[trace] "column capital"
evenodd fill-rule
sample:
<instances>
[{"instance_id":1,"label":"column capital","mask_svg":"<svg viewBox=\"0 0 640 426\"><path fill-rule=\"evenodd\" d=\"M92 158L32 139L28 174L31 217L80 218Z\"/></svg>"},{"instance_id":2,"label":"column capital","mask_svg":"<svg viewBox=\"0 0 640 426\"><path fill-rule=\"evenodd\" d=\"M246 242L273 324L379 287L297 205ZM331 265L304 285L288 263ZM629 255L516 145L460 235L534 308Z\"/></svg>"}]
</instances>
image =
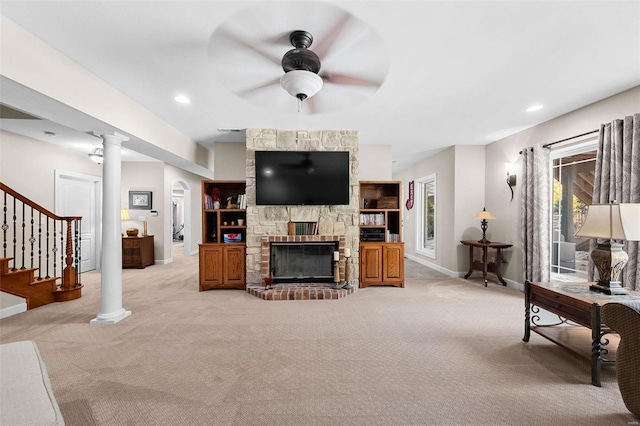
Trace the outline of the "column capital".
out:
<instances>
[{"instance_id":1,"label":"column capital","mask_svg":"<svg viewBox=\"0 0 640 426\"><path fill-rule=\"evenodd\" d=\"M103 140L107 138L116 138L120 140L120 142L124 142L129 140L129 137L128 137L116 132L105 132L93 131L92 133L96 136L101 137Z\"/></svg>"}]
</instances>

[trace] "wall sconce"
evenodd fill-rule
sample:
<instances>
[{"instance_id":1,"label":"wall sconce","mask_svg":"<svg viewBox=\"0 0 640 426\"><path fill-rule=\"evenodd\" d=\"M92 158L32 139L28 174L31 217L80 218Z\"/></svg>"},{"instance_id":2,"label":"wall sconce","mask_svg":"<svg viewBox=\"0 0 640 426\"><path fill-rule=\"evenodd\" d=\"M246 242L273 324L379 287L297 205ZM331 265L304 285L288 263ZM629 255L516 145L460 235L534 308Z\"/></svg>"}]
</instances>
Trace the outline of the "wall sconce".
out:
<instances>
[{"instance_id":1,"label":"wall sconce","mask_svg":"<svg viewBox=\"0 0 640 426\"><path fill-rule=\"evenodd\" d=\"M513 188L516 184L516 176L513 172L513 164L509 162L505 162L505 166L507 177L506 181L511 191L511 200L509 201L513 201L514 193Z\"/></svg>"},{"instance_id":2,"label":"wall sconce","mask_svg":"<svg viewBox=\"0 0 640 426\"><path fill-rule=\"evenodd\" d=\"M95 148L92 152L88 154L89 158L94 162L98 164L102 164L103 162L103 149L101 148Z\"/></svg>"}]
</instances>

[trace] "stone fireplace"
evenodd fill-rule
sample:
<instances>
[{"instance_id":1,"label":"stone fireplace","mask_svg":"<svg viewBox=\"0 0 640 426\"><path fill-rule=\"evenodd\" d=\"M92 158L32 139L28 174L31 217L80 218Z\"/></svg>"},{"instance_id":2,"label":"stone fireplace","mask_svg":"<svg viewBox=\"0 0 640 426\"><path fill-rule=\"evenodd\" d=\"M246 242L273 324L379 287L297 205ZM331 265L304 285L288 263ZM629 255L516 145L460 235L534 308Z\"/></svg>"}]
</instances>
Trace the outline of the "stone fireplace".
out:
<instances>
[{"instance_id":1,"label":"stone fireplace","mask_svg":"<svg viewBox=\"0 0 640 426\"><path fill-rule=\"evenodd\" d=\"M246 166L247 230L246 274L247 286L263 286L263 277L269 276L272 243L276 245L283 245L289 243L305 244L324 243L333 243L339 252L340 278L344 281L344 249L349 248L352 254L351 261L353 265L359 265L358 249L359 245L358 211L359 191L359 137L357 131L319 131L256 129L246 129ZM350 181L350 196L348 205L307 206L302 205L290 206L256 206L255 201L255 151L349 151ZM288 235L289 222L317 222L317 235ZM358 285L358 267L352 267L351 272L352 284ZM297 282L294 275L290 274L288 279L292 284ZM312 277L302 277L301 282L309 282Z\"/></svg>"}]
</instances>

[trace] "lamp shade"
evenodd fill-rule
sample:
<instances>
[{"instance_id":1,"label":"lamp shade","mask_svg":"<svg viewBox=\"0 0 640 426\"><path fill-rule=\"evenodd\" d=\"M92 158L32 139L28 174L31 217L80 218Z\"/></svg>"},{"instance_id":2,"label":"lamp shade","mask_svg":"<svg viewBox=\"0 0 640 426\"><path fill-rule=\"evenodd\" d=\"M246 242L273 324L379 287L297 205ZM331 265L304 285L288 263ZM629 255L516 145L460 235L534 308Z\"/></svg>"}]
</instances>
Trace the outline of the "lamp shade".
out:
<instances>
[{"instance_id":1,"label":"lamp shade","mask_svg":"<svg viewBox=\"0 0 640 426\"><path fill-rule=\"evenodd\" d=\"M476 215L475 218L480 219L487 220L491 220L496 219L493 215L484 208L483 209L483 210Z\"/></svg>"},{"instance_id":2,"label":"lamp shade","mask_svg":"<svg viewBox=\"0 0 640 426\"><path fill-rule=\"evenodd\" d=\"M292 96L296 97L303 100L313 96L323 87L323 79L313 72L304 70L293 70L285 73L280 80L281 86Z\"/></svg>"},{"instance_id":3,"label":"lamp shade","mask_svg":"<svg viewBox=\"0 0 640 426\"><path fill-rule=\"evenodd\" d=\"M581 237L635 241L640 241L640 203L627 203L623 204L595 204L588 207L587 216L581 228L575 235Z\"/></svg>"},{"instance_id":4,"label":"lamp shade","mask_svg":"<svg viewBox=\"0 0 640 426\"><path fill-rule=\"evenodd\" d=\"M121 220L123 221L127 220L131 220L130 216L127 209L121 209Z\"/></svg>"}]
</instances>

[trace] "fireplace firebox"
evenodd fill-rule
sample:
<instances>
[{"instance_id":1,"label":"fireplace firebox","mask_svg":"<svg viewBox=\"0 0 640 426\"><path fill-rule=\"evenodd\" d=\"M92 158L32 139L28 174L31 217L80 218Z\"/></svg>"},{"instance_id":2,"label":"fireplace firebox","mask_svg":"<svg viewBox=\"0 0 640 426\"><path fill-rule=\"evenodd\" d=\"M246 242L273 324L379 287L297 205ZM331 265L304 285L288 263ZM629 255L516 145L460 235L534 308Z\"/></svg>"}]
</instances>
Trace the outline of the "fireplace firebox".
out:
<instances>
[{"instance_id":1,"label":"fireplace firebox","mask_svg":"<svg viewBox=\"0 0 640 426\"><path fill-rule=\"evenodd\" d=\"M272 242L270 245L270 267L273 271L274 275L274 283L328 283L333 282L333 253L338 250L338 242L329 241L327 242Z\"/></svg>"}]
</instances>

